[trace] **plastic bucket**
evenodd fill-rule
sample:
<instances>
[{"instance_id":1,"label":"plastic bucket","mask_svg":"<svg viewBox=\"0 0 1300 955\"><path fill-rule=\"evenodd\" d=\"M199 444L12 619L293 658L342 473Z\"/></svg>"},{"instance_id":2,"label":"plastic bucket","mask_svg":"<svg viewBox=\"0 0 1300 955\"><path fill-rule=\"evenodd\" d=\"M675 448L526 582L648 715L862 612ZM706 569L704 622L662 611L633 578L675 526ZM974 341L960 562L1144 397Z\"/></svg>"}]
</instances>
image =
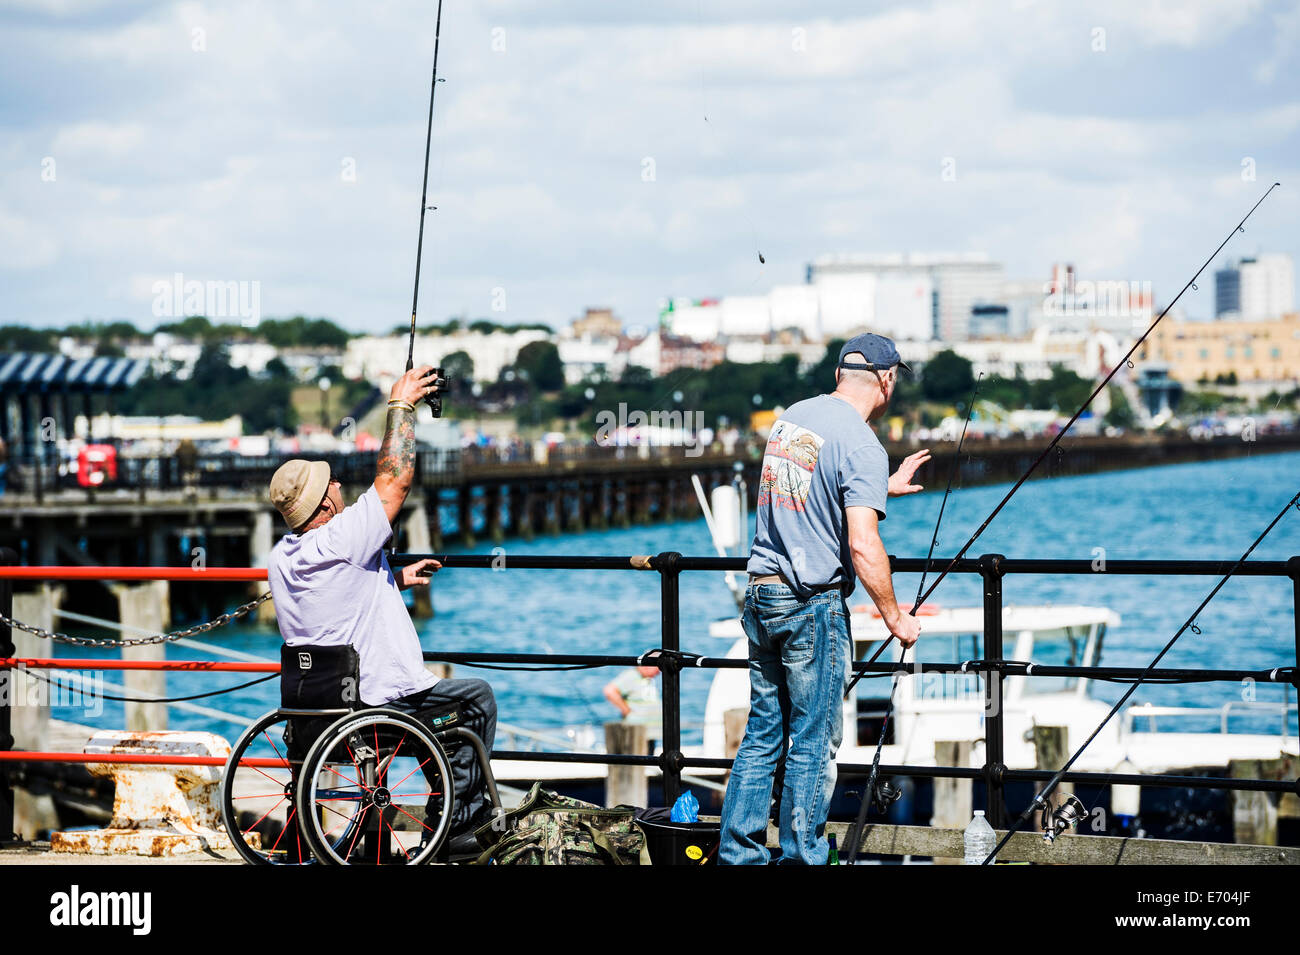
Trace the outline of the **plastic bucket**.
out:
<instances>
[{"instance_id":1,"label":"plastic bucket","mask_svg":"<svg viewBox=\"0 0 1300 955\"><path fill-rule=\"evenodd\" d=\"M720 840L720 826L716 823L701 823L654 822L639 818L638 823L645 834L652 865L712 865L716 863L717 850Z\"/></svg>"}]
</instances>

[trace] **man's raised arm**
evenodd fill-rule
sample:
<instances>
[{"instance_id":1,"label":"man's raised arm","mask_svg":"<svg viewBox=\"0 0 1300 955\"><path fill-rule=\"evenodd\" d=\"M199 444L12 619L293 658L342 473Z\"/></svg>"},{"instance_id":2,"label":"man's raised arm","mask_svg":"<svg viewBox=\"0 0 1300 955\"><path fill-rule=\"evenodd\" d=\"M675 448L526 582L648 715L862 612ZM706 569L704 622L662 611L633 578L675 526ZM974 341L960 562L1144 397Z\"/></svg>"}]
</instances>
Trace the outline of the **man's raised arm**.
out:
<instances>
[{"instance_id":1,"label":"man's raised arm","mask_svg":"<svg viewBox=\"0 0 1300 955\"><path fill-rule=\"evenodd\" d=\"M919 636L920 627L915 617L902 613L897 603L893 586L889 559L878 530L878 515L873 508L862 506L850 506L845 509L851 556L854 570L879 611L888 629L904 647L911 646Z\"/></svg>"},{"instance_id":2,"label":"man's raised arm","mask_svg":"<svg viewBox=\"0 0 1300 955\"><path fill-rule=\"evenodd\" d=\"M409 370L394 384L390 394L385 434L378 456L375 486L386 515L390 523L395 521L411 488L414 477L416 448L414 428L416 407L423 398L436 390L436 370L429 365Z\"/></svg>"}]
</instances>

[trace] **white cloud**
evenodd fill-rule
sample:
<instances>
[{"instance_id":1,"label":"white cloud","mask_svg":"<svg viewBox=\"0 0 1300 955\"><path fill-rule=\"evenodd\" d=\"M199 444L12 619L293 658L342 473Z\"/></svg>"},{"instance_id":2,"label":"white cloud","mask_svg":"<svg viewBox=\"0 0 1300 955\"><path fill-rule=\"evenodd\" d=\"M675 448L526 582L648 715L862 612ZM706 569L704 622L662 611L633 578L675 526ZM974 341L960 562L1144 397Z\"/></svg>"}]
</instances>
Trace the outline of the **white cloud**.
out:
<instances>
[{"instance_id":1,"label":"white cloud","mask_svg":"<svg viewBox=\"0 0 1300 955\"><path fill-rule=\"evenodd\" d=\"M952 1L878 9L830 0L803 8L761 3L670 4L648 8L587 4L448 4L444 19L432 164L422 314L433 321L461 308L486 315L487 288L509 286L511 320L578 313L594 294L633 321L647 322L660 295L750 292L801 279L804 262L823 251L972 248L1005 260L1011 271L1035 276L1056 258L1173 287L1189 259L1187 243L1220 214L1227 221L1256 184L1231 185L1243 155L1257 159L1260 178L1296 179L1300 123L1289 5L1252 2L1181 4L1110 0L1082 8L1052 3L982 4ZM429 4L253 3L100 6L92 16L34 3L1 37L0 193L6 197L7 294L0 320L72 321L90 315L150 318L132 276L174 273L262 280L264 313L307 312L387 330L409 306L433 28ZM1297 252L1279 203L1260 219L1257 241ZM1221 84L1209 64L1260 78L1248 95ZM51 151L60 160L58 185L40 183L39 161ZM1092 26L1107 28L1108 54L1089 51ZM1261 63L1252 29L1278 32ZM943 157L957 159L957 182L939 180ZM492 27L506 29L506 53L490 50ZM641 181L643 157L655 158L656 181ZM355 161L356 182L340 178L343 158ZM206 51L193 50L193 29L203 29Z\"/></svg>"}]
</instances>

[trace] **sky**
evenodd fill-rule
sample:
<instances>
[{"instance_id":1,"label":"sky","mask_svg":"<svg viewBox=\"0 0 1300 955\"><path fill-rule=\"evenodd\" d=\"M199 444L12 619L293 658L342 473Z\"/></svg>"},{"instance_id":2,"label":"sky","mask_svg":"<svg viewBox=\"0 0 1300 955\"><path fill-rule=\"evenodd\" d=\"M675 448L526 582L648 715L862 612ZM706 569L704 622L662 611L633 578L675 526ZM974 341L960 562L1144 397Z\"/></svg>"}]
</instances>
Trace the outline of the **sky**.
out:
<instances>
[{"instance_id":1,"label":"sky","mask_svg":"<svg viewBox=\"0 0 1300 955\"><path fill-rule=\"evenodd\" d=\"M979 251L1005 264L1009 278L1046 279L1053 261L1074 262L1080 277L1151 282L1158 305L1176 293L1273 181L1282 182L1224 253L1300 252L1300 2L1131 0L893 3L696 0L643 4L554 0L444 0L433 138L420 307L422 325L457 316L564 326L589 306L610 306L630 325L653 323L662 298L762 294L775 285L802 282L808 261L827 252ZM357 331L382 332L409 321L436 7L435 2L151 2L144 0L8 0L0 10L0 324L55 325L125 318L146 329L166 319L159 282L256 283L261 317L324 316ZM1181 303L1193 318L1213 314L1213 278L1207 274Z\"/></svg>"}]
</instances>

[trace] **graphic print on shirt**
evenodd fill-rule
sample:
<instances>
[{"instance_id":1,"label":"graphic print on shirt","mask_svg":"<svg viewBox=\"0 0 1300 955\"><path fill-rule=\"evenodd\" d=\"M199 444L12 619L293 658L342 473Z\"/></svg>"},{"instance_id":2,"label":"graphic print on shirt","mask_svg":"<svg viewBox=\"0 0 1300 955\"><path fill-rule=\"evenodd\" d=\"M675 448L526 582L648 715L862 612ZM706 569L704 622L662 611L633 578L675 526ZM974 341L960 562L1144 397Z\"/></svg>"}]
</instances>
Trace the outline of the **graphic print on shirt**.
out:
<instances>
[{"instance_id":1,"label":"graphic print on shirt","mask_svg":"<svg viewBox=\"0 0 1300 955\"><path fill-rule=\"evenodd\" d=\"M811 485L811 480L824 439L813 431L783 419L777 421L770 433L763 460L759 494L759 506L771 503L775 507L804 512Z\"/></svg>"}]
</instances>

